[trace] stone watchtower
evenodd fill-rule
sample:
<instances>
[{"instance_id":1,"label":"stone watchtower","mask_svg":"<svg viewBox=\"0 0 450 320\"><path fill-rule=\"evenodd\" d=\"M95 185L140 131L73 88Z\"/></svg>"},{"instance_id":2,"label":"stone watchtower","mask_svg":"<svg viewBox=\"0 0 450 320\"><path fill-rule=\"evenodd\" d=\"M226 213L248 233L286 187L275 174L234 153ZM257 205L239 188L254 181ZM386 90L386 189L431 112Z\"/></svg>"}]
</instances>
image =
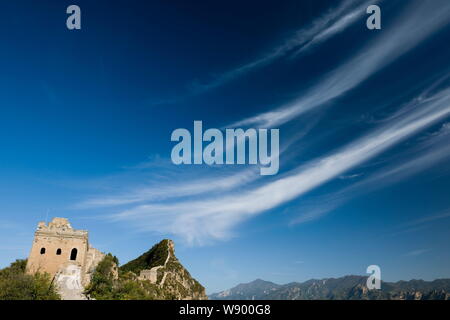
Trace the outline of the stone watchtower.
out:
<instances>
[{"instance_id":1,"label":"stone watchtower","mask_svg":"<svg viewBox=\"0 0 450 320\"><path fill-rule=\"evenodd\" d=\"M73 229L68 220L64 218L54 218L47 226L45 222L39 222L35 235L32 247L27 264L27 273L45 272L54 277L57 283L69 280L75 283L71 286L84 286L88 284L90 280L90 276L98 263L103 259L104 254L89 245L87 230L79 230Z\"/></svg>"}]
</instances>

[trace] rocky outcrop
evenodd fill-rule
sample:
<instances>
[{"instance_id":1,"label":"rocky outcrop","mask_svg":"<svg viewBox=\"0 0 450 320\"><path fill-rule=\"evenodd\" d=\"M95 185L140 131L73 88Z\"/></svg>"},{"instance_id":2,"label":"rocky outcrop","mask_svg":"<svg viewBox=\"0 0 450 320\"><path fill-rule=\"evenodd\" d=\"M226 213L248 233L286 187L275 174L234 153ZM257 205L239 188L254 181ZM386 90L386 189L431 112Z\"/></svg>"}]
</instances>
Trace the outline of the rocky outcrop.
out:
<instances>
[{"instance_id":1,"label":"rocky outcrop","mask_svg":"<svg viewBox=\"0 0 450 320\"><path fill-rule=\"evenodd\" d=\"M204 287L196 280L192 277L188 271L184 268L175 255L174 244L172 240L165 239L151 248L151 249L137 258L120 267L121 272L130 274L137 281L146 281L158 287L160 293L159 297L163 299L192 300L198 300L207 299Z\"/></svg>"}]
</instances>

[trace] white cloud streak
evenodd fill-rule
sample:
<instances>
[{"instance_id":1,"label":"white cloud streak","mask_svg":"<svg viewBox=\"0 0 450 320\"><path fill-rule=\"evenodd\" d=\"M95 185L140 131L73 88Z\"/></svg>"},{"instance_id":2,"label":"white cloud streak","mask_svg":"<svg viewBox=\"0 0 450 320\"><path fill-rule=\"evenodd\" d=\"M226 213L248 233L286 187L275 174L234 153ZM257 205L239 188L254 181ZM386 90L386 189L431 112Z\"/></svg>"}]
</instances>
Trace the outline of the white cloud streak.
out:
<instances>
[{"instance_id":1,"label":"white cloud streak","mask_svg":"<svg viewBox=\"0 0 450 320\"><path fill-rule=\"evenodd\" d=\"M76 205L77 208L85 208L106 207L123 205L151 201L155 201L196 195L211 192L224 192L249 183L253 182L261 177L257 170L249 169L242 170L235 174L227 176L223 176L217 175L202 179L195 179L188 182L181 182L178 184L157 182L153 186L137 188L127 193L96 197L82 202Z\"/></svg>"},{"instance_id":2,"label":"white cloud streak","mask_svg":"<svg viewBox=\"0 0 450 320\"><path fill-rule=\"evenodd\" d=\"M450 134L449 125L445 123L440 130L430 135L427 140L403 155L402 158L393 165L383 168L372 175L345 188L317 199L311 204L297 208L298 211L307 212L297 216L290 221L290 225L294 225L303 223L317 219L333 211L345 203L358 196L387 186L393 184L432 167L444 160L450 158L450 147L448 140ZM448 212L436 217L438 218L444 218L450 215ZM423 218L423 220L434 219L434 216ZM357 178L362 175L350 175ZM416 224L411 222L410 224Z\"/></svg>"},{"instance_id":3,"label":"white cloud streak","mask_svg":"<svg viewBox=\"0 0 450 320\"><path fill-rule=\"evenodd\" d=\"M412 221L405 225L411 226L416 225L421 225L432 222L444 219L446 219L450 218L450 211L447 211L445 212L433 215L423 217Z\"/></svg>"},{"instance_id":4,"label":"white cloud streak","mask_svg":"<svg viewBox=\"0 0 450 320\"><path fill-rule=\"evenodd\" d=\"M342 32L348 27L355 22L365 14L366 9L369 4L375 4L379 1L370 1L364 3L353 10L346 13L337 20L330 23L333 19L328 19L330 18L323 19L319 25L319 28L315 28L314 33L315 35L311 37L309 41L305 41L301 47L295 52L293 56L295 57L302 53L306 52L310 50L315 46L329 39L337 34ZM343 6L339 8L342 10L337 10L337 14L334 15L342 15L343 9L347 7L348 3ZM324 26L329 25L326 27Z\"/></svg>"},{"instance_id":5,"label":"white cloud streak","mask_svg":"<svg viewBox=\"0 0 450 320\"><path fill-rule=\"evenodd\" d=\"M212 81L204 84L195 84L193 88L195 92L202 92L222 85L236 78L253 70L267 65L275 60L294 52L294 57L301 53L311 50L312 48L329 39L335 35L342 32L359 18L364 15L367 6L378 2L378 0L365 2L361 5L357 6L361 2L357 0L345 0L338 6L331 9L325 14L311 23L308 27L299 30L291 37L287 39L284 43L258 59L231 70L222 74Z\"/></svg>"},{"instance_id":6,"label":"white cloud streak","mask_svg":"<svg viewBox=\"0 0 450 320\"><path fill-rule=\"evenodd\" d=\"M174 203L164 204L157 203L138 206L121 212L112 217L117 220L134 221L141 229L174 234L183 237L190 243L202 243L211 239L224 239L231 236L231 229L243 220L279 206L302 195L370 159L403 140L437 122L450 114L450 87L430 97L422 99L420 103L415 102L415 107L402 119L390 122L337 151L293 170L291 174L257 188L244 192L206 199L199 201L192 201L188 200Z\"/></svg>"},{"instance_id":7,"label":"white cloud streak","mask_svg":"<svg viewBox=\"0 0 450 320\"><path fill-rule=\"evenodd\" d=\"M163 160L157 157L149 162L140 163L136 166L126 167L126 169L137 170L139 174L147 169L153 169L157 168L166 170L165 174L162 174L166 179L168 175L175 176L180 181L177 185L173 184L173 179L165 180L154 176L146 178L147 182L143 187L142 183L134 188L129 188L129 183L124 182L127 186L127 191L111 193L104 195L95 196L76 204L73 208L81 209L109 207L154 201L159 201L190 196L200 195L206 193L212 194L224 192L248 185L261 179L258 166L251 167L247 169L235 170L219 174L210 174L211 171L201 171L201 175L207 175L207 178L198 178L191 173L184 174L179 170L174 172L174 168L180 169L172 164L170 159ZM287 139L280 149L280 155L285 153L293 144L297 142L303 137L317 124L318 118L309 121L298 131ZM293 156L293 152L283 157L285 161Z\"/></svg>"},{"instance_id":8,"label":"white cloud streak","mask_svg":"<svg viewBox=\"0 0 450 320\"><path fill-rule=\"evenodd\" d=\"M419 250L414 250L404 254L403 256L407 257L418 256L430 251L430 249L417 249Z\"/></svg>"},{"instance_id":9,"label":"white cloud streak","mask_svg":"<svg viewBox=\"0 0 450 320\"><path fill-rule=\"evenodd\" d=\"M230 127L254 125L261 127L274 127L279 126L312 109L323 105L338 97L343 95L392 62L416 46L433 33L450 23L450 2L443 0L435 1L415 1L401 17L397 18L398 22L387 29L381 30L382 34L377 40L365 48L356 56L329 74L320 82L298 98L293 102L272 111L267 112L233 123Z\"/></svg>"}]
</instances>

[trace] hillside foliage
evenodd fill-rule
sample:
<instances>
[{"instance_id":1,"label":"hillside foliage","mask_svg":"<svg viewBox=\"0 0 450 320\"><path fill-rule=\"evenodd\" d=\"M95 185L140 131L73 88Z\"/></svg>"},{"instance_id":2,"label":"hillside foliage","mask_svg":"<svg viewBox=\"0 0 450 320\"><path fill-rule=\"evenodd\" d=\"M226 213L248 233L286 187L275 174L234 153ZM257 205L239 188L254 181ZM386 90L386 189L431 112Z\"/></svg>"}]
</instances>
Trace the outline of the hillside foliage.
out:
<instances>
[{"instance_id":1,"label":"hillside foliage","mask_svg":"<svg viewBox=\"0 0 450 320\"><path fill-rule=\"evenodd\" d=\"M51 279L49 275L45 273L36 273L32 275L26 274L25 271L27 260L17 260L8 267L0 270L0 300L59 300L60 297L51 281Z\"/></svg>"},{"instance_id":2,"label":"hillside foliage","mask_svg":"<svg viewBox=\"0 0 450 320\"><path fill-rule=\"evenodd\" d=\"M157 286L153 285L147 281L137 281L133 274L120 272L119 276L115 276L114 269L117 269L118 259L110 254L108 254L98 265L93 275L91 282L85 291L85 294L92 299L101 300L153 300L158 298L159 291Z\"/></svg>"},{"instance_id":3,"label":"hillside foliage","mask_svg":"<svg viewBox=\"0 0 450 320\"><path fill-rule=\"evenodd\" d=\"M161 243L156 244L148 251L144 253L136 259L132 260L120 267L120 271L126 272L130 271L138 274L142 270L146 269L150 269L156 266L163 265L167 258L168 253L167 249L169 240L165 239L160 242Z\"/></svg>"}]
</instances>

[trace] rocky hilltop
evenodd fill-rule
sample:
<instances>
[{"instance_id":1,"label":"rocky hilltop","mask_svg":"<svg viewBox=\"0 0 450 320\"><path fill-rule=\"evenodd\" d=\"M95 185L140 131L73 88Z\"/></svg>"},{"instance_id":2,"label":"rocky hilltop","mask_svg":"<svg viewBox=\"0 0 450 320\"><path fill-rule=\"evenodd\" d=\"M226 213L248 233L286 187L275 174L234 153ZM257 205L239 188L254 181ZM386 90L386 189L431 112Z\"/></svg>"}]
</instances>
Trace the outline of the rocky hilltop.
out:
<instances>
[{"instance_id":1,"label":"rocky hilltop","mask_svg":"<svg viewBox=\"0 0 450 320\"><path fill-rule=\"evenodd\" d=\"M198 300L207 299L204 287L190 275L175 256L174 244L172 240L165 239L155 245L148 251L118 268L118 260L110 254L106 256L102 262L100 262L92 278L91 284L86 289L86 294L89 298L96 299L153 299L176 300Z\"/></svg>"},{"instance_id":2,"label":"rocky hilltop","mask_svg":"<svg viewBox=\"0 0 450 320\"><path fill-rule=\"evenodd\" d=\"M120 271L125 274L131 274L139 281L148 281L158 286L164 292L164 296L176 299L207 299L204 287L196 280L189 273L182 265L176 257L174 249L174 244L172 240L165 239L151 248L150 250L133 260L120 267Z\"/></svg>"},{"instance_id":3,"label":"rocky hilltop","mask_svg":"<svg viewBox=\"0 0 450 320\"><path fill-rule=\"evenodd\" d=\"M251 300L255 299L270 300L450 300L450 279L440 279L432 281L415 280L405 281L400 281L393 283L383 281L380 290L368 290L366 286L367 277L361 276L346 276L339 278L331 278L318 280L314 279L301 283L294 282L289 284L281 285L259 279L249 283L241 284L231 289L210 295L210 299L221 300Z\"/></svg>"}]
</instances>

